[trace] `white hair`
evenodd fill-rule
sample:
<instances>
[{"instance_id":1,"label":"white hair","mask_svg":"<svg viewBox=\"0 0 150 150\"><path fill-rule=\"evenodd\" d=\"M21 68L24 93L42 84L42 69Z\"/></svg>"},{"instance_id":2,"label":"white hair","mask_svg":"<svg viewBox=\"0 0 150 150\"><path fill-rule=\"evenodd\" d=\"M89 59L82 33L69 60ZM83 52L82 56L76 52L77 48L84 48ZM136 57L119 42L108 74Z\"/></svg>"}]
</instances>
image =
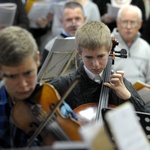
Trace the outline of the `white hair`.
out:
<instances>
[{"instance_id":1,"label":"white hair","mask_svg":"<svg viewBox=\"0 0 150 150\"><path fill-rule=\"evenodd\" d=\"M122 7L121 7L118 12L117 16L117 20L120 19L121 15L124 10L132 10L132 11L137 13L140 20L142 19L142 13L140 8L134 5L126 5Z\"/></svg>"}]
</instances>

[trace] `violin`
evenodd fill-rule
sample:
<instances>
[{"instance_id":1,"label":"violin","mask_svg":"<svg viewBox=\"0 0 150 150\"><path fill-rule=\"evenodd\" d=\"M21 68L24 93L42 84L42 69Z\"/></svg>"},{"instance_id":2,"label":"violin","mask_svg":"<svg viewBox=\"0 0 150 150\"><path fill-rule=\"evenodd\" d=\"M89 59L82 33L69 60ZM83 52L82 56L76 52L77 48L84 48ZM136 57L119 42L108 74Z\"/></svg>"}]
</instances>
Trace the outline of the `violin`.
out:
<instances>
[{"instance_id":1,"label":"violin","mask_svg":"<svg viewBox=\"0 0 150 150\"><path fill-rule=\"evenodd\" d=\"M45 84L39 86L31 96L28 100L18 101L14 106L12 110L12 117L14 122L17 127L21 129L31 137L29 141L26 145L27 148L31 145L35 138L38 138L39 142L41 146L50 146L52 145L54 141L82 141L82 139L78 131L79 126L80 128L80 123L71 117L66 118L61 114L60 109L59 109L62 104L63 101L70 91L64 95L62 99L60 101L60 97L58 93L55 88L51 85L45 83ZM76 83L73 83L75 84L71 86L70 90L74 87Z\"/></svg>"},{"instance_id":2,"label":"violin","mask_svg":"<svg viewBox=\"0 0 150 150\"><path fill-rule=\"evenodd\" d=\"M97 103L89 103L81 105L75 108L74 111L80 123L83 125L87 123L95 121L96 122L102 122L102 109L108 107L113 108L117 106L112 105L108 105L109 88L103 85L104 82L108 82L111 74L111 68L113 63L114 65L114 61L115 57L127 58L127 51L125 49L121 49L121 51L116 51L114 50L117 45L119 44L117 40L112 37L112 48L109 56L108 62L105 69L103 73L103 78L102 85L100 93L99 102ZM116 56L116 53L119 53L119 55L117 54Z\"/></svg>"}]
</instances>

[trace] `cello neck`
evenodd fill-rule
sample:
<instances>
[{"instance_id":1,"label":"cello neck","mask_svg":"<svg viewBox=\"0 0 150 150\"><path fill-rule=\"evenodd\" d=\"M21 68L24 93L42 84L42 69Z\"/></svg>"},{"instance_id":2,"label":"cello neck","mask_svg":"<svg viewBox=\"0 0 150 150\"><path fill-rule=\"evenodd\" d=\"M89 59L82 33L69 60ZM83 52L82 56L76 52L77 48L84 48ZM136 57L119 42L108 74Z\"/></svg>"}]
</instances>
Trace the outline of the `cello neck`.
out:
<instances>
[{"instance_id":1,"label":"cello neck","mask_svg":"<svg viewBox=\"0 0 150 150\"><path fill-rule=\"evenodd\" d=\"M104 82L108 82L111 74L112 64L114 64L115 52L115 50L114 50L116 46L117 44L118 46L118 42L113 38L112 39L112 47L110 55L111 57L108 58L108 62L105 69L103 73L103 78L102 85L100 93L99 101L97 110L96 119L95 117L97 123L98 122L102 122L102 109L108 107L109 90L109 88L103 85Z\"/></svg>"},{"instance_id":2,"label":"cello neck","mask_svg":"<svg viewBox=\"0 0 150 150\"><path fill-rule=\"evenodd\" d=\"M112 59L110 58L109 57L107 65L103 73L103 78L102 85L100 93L99 101L96 115L96 122L101 122L102 120L102 111L100 111L104 108L108 107L109 90L109 88L103 85L104 82L108 82L110 77L111 73Z\"/></svg>"}]
</instances>

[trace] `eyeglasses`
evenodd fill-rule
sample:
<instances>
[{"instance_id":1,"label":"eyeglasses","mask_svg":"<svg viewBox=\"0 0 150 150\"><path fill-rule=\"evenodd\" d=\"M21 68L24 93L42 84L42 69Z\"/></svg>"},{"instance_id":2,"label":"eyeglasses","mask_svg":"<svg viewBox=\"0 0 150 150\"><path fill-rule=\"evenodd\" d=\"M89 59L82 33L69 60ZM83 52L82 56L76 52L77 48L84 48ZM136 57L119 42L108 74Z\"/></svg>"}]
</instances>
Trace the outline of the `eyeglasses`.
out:
<instances>
[{"instance_id":1,"label":"eyeglasses","mask_svg":"<svg viewBox=\"0 0 150 150\"><path fill-rule=\"evenodd\" d=\"M132 27L136 27L138 25L138 21L129 21L123 20L125 21L121 20L120 22L122 27L127 27L129 25Z\"/></svg>"}]
</instances>

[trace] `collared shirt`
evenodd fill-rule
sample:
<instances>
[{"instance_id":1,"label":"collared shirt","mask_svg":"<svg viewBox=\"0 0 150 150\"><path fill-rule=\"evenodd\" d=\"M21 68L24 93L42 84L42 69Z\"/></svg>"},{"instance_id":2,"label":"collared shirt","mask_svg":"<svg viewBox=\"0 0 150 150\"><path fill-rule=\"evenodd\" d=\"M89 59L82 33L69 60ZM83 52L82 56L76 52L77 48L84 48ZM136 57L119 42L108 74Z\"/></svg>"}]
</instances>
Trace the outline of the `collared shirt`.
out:
<instances>
[{"instance_id":1,"label":"collared shirt","mask_svg":"<svg viewBox=\"0 0 150 150\"><path fill-rule=\"evenodd\" d=\"M96 82L94 79L96 75L97 74L93 74L90 70L89 71L85 65L84 66L85 71L90 79ZM99 74L100 78L101 80L102 78L103 71Z\"/></svg>"},{"instance_id":2,"label":"collared shirt","mask_svg":"<svg viewBox=\"0 0 150 150\"><path fill-rule=\"evenodd\" d=\"M63 29L61 33L61 35L63 35L66 39L66 37L70 37L70 35L66 33L67 32Z\"/></svg>"},{"instance_id":3,"label":"collared shirt","mask_svg":"<svg viewBox=\"0 0 150 150\"><path fill-rule=\"evenodd\" d=\"M9 103L8 100L9 99L6 93L5 87L3 86L0 90L0 148L6 148L21 147L25 146L25 145L27 142L27 136L24 132L17 128L15 126L12 120L11 115L12 103Z\"/></svg>"},{"instance_id":4,"label":"collared shirt","mask_svg":"<svg viewBox=\"0 0 150 150\"><path fill-rule=\"evenodd\" d=\"M27 141L29 138L29 136L23 131L15 126L15 125L12 118L11 112L13 105L9 96L8 95L4 86L2 86L2 87L0 90L0 149L3 148L17 148L26 146L27 142ZM62 115L66 117L70 116L71 115L75 120L76 118L76 117L74 113L70 107L66 103L62 103L65 104L62 106L64 106L61 110ZM32 146L38 146L39 142L37 138L36 137L31 145ZM39 83L38 85L40 86Z\"/></svg>"}]
</instances>

